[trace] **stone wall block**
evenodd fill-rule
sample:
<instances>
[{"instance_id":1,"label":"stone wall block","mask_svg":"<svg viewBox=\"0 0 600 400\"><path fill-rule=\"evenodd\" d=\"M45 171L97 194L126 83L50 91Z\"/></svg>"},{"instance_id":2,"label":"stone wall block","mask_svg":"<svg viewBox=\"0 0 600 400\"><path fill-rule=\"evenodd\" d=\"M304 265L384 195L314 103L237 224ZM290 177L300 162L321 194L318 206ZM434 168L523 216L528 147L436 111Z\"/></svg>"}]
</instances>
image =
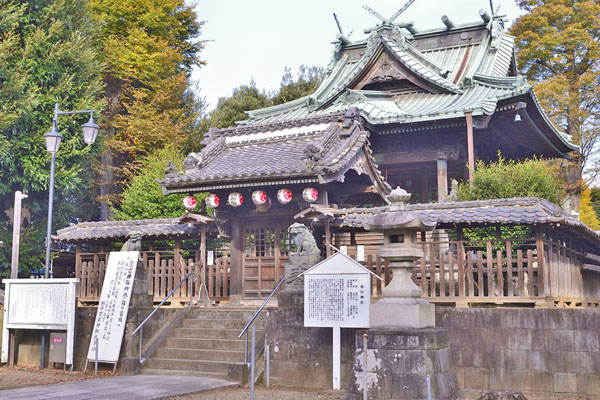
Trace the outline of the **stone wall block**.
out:
<instances>
[{"instance_id":1,"label":"stone wall block","mask_svg":"<svg viewBox=\"0 0 600 400\"><path fill-rule=\"evenodd\" d=\"M526 360L527 353L523 351L519 350L514 350L508 349L502 351L502 368L509 370L518 369L527 369L527 358Z\"/></svg>"},{"instance_id":2,"label":"stone wall block","mask_svg":"<svg viewBox=\"0 0 600 400\"><path fill-rule=\"evenodd\" d=\"M559 393L567 393L576 394L577 390L577 379L576 374L572 373L554 373L554 392Z\"/></svg>"},{"instance_id":3,"label":"stone wall block","mask_svg":"<svg viewBox=\"0 0 600 400\"><path fill-rule=\"evenodd\" d=\"M589 374L600 375L600 352L591 352L587 353L588 358L588 362L586 372Z\"/></svg>"},{"instance_id":4,"label":"stone wall block","mask_svg":"<svg viewBox=\"0 0 600 400\"><path fill-rule=\"evenodd\" d=\"M550 341L549 339L551 335L551 331L544 329L532 329L531 332L531 350L540 350L545 351L552 348L549 343Z\"/></svg>"},{"instance_id":5,"label":"stone wall block","mask_svg":"<svg viewBox=\"0 0 600 400\"><path fill-rule=\"evenodd\" d=\"M509 337L513 335L515 330L508 328L499 328L495 329L490 329L487 331L486 344L486 348L491 349L503 349L508 347Z\"/></svg>"},{"instance_id":6,"label":"stone wall block","mask_svg":"<svg viewBox=\"0 0 600 400\"><path fill-rule=\"evenodd\" d=\"M566 372L565 361L565 352L555 351L542 351L543 366L540 370L552 372Z\"/></svg>"},{"instance_id":7,"label":"stone wall block","mask_svg":"<svg viewBox=\"0 0 600 400\"><path fill-rule=\"evenodd\" d=\"M391 395L397 398L427 398L426 379L425 375L419 374L402 374L392 376L390 380L391 382L391 389L392 391L389 396L379 398L394 398L390 396Z\"/></svg>"},{"instance_id":8,"label":"stone wall block","mask_svg":"<svg viewBox=\"0 0 600 400\"><path fill-rule=\"evenodd\" d=\"M527 362L526 364L526 368L530 370L544 370L545 368L545 364L543 360L542 353L543 352L537 351L526 351L526 358Z\"/></svg>"},{"instance_id":9,"label":"stone wall block","mask_svg":"<svg viewBox=\"0 0 600 400\"><path fill-rule=\"evenodd\" d=\"M581 351L596 352L600 351L600 347L598 333L597 331L585 330L575 330L574 333L574 339L575 351Z\"/></svg>"},{"instance_id":10,"label":"stone wall block","mask_svg":"<svg viewBox=\"0 0 600 400\"><path fill-rule=\"evenodd\" d=\"M585 352L564 352L565 363L564 370L566 372L570 372L585 373L588 369L588 354Z\"/></svg>"},{"instance_id":11,"label":"stone wall block","mask_svg":"<svg viewBox=\"0 0 600 400\"><path fill-rule=\"evenodd\" d=\"M464 371L464 384L461 385L460 379L459 382L459 387L467 389L479 390L483 388L490 388L490 370L486 368L465 368L460 371ZM457 372L457 378L459 375Z\"/></svg>"},{"instance_id":12,"label":"stone wall block","mask_svg":"<svg viewBox=\"0 0 600 400\"><path fill-rule=\"evenodd\" d=\"M558 329L554 329L549 332L549 349L556 351L575 351L574 336L574 330Z\"/></svg>"},{"instance_id":13,"label":"stone wall block","mask_svg":"<svg viewBox=\"0 0 600 400\"><path fill-rule=\"evenodd\" d=\"M592 396L597 397L600 392L600 376L597 375L579 374L577 376L577 392L579 395Z\"/></svg>"},{"instance_id":14,"label":"stone wall block","mask_svg":"<svg viewBox=\"0 0 600 400\"><path fill-rule=\"evenodd\" d=\"M532 339L532 334L530 329L514 329L507 337L508 344L508 348L513 349L531 349Z\"/></svg>"}]
</instances>

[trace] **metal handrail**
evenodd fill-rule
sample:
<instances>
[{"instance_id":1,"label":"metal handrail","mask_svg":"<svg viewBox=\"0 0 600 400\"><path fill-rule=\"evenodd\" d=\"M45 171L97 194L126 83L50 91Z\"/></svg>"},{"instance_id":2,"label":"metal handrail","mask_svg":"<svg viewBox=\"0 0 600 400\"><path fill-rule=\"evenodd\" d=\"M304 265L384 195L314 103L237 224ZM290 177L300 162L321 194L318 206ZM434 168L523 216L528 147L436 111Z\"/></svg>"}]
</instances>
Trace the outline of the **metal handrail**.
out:
<instances>
[{"instance_id":1,"label":"metal handrail","mask_svg":"<svg viewBox=\"0 0 600 400\"><path fill-rule=\"evenodd\" d=\"M198 280L199 278L194 272L190 272L181 280L161 302L140 324L131 334L133 336L140 330L139 353L139 358L140 362L143 362L142 354L143 326L174 293L191 275L193 277L190 281L190 305L194 304L193 303L193 282Z\"/></svg>"},{"instance_id":2,"label":"metal handrail","mask_svg":"<svg viewBox=\"0 0 600 400\"><path fill-rule=\"evenodd\" d=\"M267 303L278 289L285 280L285 277L282 277L278 284L275 287L270 293L263 303L256 312L240 333L238 336L238 340L245 332L246 334L249 327L250 327L259 314L263 309Z\"/></svg>"}]
</instances>

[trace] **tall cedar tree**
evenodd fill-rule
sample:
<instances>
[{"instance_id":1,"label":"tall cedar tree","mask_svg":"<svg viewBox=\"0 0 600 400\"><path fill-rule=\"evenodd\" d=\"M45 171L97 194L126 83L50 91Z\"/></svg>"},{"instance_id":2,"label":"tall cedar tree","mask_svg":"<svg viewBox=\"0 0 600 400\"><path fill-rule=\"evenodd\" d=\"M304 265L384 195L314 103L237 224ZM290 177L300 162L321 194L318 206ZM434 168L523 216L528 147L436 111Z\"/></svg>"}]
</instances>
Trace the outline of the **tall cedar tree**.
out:
<instances>
[{"instance_id":1,"label":"tall cedar tree","mask_svg":"<svg viewBox=\"0 0 600 400\"><path fill-rule=\"evenodd\" d=\"M107 106L104 116L107 128L106 148L102 159L101 196L102 200L101 217L106 220L109 216L108 201L115 199L115 183L121 183L124 170L134 167L131 163L165 144L182 145L195 120L195 110L198 105L193 96L189 95L189 76L193 67L202 63L197 57L204 44L198 39L202 22L198 22L195 12L181 0L90 0L95 19L101 26L98 37L103 61L106 65L105 76Z\"/></svg>"},{"instance_id":2,"label":"tall cedar tree","mask_svg":"<svg viewBox=\"0 0 600 400\"><path fill-rule=\"evenodd\" d=\"M535 89L543 107L557 125L561 127L573 137L573 142L580 147L575 164L576 177L581 179L583 172L592 178L599 173L599 158L592 156L599 143L600 129L600 1L594 0L517 0L517 5L528 13L517 19L511 29L511 33L516 36L518 62L522 72L536 84Z\"/></svg>"},{"instance_id":3,"label":"tall cedar tree","mask_svg":"<svg viewBox=\"0 0 600 400\"><path fill-rule=\"evenodd\" d=\"M28 192L29 197L23 201L23 214L28 216L21 231L20 266L23 276L43 266L47 214L50 156L45 149L43 135L50 130L55 101L64 110L103 109L101 67L92 44L94 25L90 22L87 1L71 0L42 0L20 1L0 0L0 211L0 240L4 242L4 247L0 247L0 276L10 274L12 218L15 190ZM54 227L64 227L72 217L92 218L89 213L94 196L88 188L93 187L91 161L97 156L98 145L87 146L83 143L81 124L87 121L87 115L74 116L61 116L58 128L64 139L56 156L56 164L53 223Z\"/></svg>"}]
</instances>

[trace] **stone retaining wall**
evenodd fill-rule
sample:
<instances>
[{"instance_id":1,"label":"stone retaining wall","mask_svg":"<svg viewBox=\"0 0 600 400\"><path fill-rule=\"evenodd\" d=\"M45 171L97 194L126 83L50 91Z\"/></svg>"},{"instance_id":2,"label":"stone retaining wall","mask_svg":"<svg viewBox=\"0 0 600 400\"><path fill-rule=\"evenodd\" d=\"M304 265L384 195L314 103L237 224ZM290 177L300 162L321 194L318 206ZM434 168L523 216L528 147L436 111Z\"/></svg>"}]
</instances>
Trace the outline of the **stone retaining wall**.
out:
<instances>
[{"instance_id":1,"label":"stone retaining wall","mask_svg":"<svg viewBox=\"0 0 600 400\"><path fill-rule=\"evenodd\" d=\"M551 393L558 396L579 395L595 397L600 396L600 310L588 309L536 309L514 308L487 308L457 309L436 307L436 325L449 329L451 348L456 374L461 388L468 390L508 390Z\"/></svg>"}]
</instances>

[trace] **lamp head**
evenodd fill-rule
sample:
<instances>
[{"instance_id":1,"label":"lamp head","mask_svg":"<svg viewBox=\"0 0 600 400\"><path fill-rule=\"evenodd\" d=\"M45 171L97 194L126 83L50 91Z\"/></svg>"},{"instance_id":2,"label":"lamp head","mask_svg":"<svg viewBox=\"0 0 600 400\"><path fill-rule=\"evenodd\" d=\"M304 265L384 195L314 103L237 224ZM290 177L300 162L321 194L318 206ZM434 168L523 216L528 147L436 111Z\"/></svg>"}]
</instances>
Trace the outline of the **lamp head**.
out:
<instances>
[{"instance_id":1,"label":"lamp head","mask_svg":"<svg viewBox=\"0 0 600 400\"><path fill-rule=\"evenodd\" d=\"M57 130L55 122L53 124L51 131L45 134L44 137L46 145L46 150L50 153L56 153L60 147L62 136Z\"/></svg>"},{"instance_id":2,"label":"lamp head","mask_svg":"<svg viewBox=\"0 0 600 400\"><path fill-rule=\"evenodd\" d=\"M84 140L86 144L90 145L94 143L97 135L100 128L94 121L93 117L93 113L91 113L90 118L88 122L82 125L82 129Z\"/></svg>"}]
</instances>

